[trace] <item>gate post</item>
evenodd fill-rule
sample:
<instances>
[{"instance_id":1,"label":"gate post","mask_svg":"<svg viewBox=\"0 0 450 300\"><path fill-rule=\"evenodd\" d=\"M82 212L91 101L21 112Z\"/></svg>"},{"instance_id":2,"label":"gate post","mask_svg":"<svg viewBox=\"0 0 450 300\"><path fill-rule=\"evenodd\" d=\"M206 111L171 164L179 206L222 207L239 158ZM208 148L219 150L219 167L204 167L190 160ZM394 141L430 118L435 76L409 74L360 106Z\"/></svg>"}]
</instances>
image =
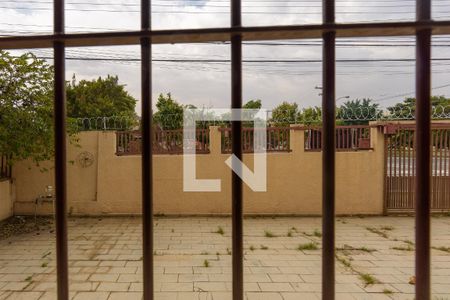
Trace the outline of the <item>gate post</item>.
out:
<instances>
[{"instance_id":1,"label":"gate post","mask_svg":"<svg viewBox=\"0 0 450 300\"><path fill-rule=\"evenodd\" d=\"M371 126L370 131L370 146L374 152L374 159L378 162L376 163L377 167L376 181L372 184L376 184L381 192L379 201L380 205L380 211L383 215L387 215L386 202L385 192L386 168L386 148L385 137L382 128L383 128L381 123L375 121L368 124Z\"/></svg>"}]
</instances>

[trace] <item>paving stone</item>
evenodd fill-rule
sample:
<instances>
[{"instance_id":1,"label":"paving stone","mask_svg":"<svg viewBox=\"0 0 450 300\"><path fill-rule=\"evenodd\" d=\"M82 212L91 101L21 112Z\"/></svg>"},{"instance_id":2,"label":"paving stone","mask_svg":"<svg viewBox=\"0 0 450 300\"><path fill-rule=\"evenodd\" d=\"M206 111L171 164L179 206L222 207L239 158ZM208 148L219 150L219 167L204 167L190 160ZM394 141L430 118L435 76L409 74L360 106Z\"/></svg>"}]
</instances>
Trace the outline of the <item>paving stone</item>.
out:
<instances>
[{"instance_id":1,"label":"paving stone","mask_svg":"<svg viewBox=\"0 0 450 300\"><path fill-rule=\"evenodd\" d=\"M98 286L96 290L97 291L102 291L121 292L128 291L128 289L130 285L130 283L112 282L101 282Z\"/></svg>"},{"instance_id":2,"label":"paving stone","mask_svg":"<svg viewBox=\"0 0 450 300\"><path fill-rule=\"evenodd\" d=\"M280 293L266 292L262 292L256 293L250 292L252 293L247 293L247 300L283 300L283 299Z\"/></svg>"},{"instance_id":3,"label":"paving stone","mask_svg":"<svg viewBox=\"0 0 450 300\"><path fill-rule=\"evenodd\" d=\"M231 299L232 278L231 257L231 220L227 218L201 217L171 218L155 218L154 277L156 299L209 300ZM295 299L321 299L321 238L310 234L321 228L321 218L284 217L280 218L245 218L245 231L244 290L246 299L290 300ZM414 241L414 219L410 217L339 217L336 226L336 244L338 248L355 247L350 250L337 250L337 255L351 263L351 269L336 261L336 299L414 299L414 286L409 284L409 279L414 273L414 252L396 250L391 248L407 245L404 241ZM69 272L71 297L76 300L103 299L141 299L143 287L141 222L140 218L113 217L100 220L94 218L69 218ZM42 233L41 235L25 234L0 241L0 299L23 299L56 300L56 266L54 234ZM435 299L450 299L450 253L432 249L432 292ZM450 245L450 217L432 218L433 233L432 245L437 247ZM393 229L386 231L387 238L368 231L369 227L380 229L388 223ZM319 250L297 251L298 244L316 242ZM376 278L380 283L365 286L359 274L368 274ZM263 235L265 230L271 230L278 237L268 238ZM213 232L221 225L225 232L223 236ZM287 237L286 233L293 227L297 228L292 237ZM363 247L377 250L372 252L354 250ZM392 291L392 295L383 294L384 289ZM209 261L209 267L204 266L205 259ZM253 245L254 251L248 249Z\"/></svg>"},{"instance_id":4,"label":"paving stone","mask_svg":"<svg viewBox=\"0 0 450 300\"><path fill-rule=\"evenodd\" d=\"M92 274L89 278L90 281L101 282L115 282L117 281L119 277L119 274ZM124 276L122 275L120 275L120 276Z\"/></svg>"},{"instance_id":5,"label":"paving stone","mask_svg":"<svg viewBox=\"0 0 450 300\"><path fill-rule=\"evenodd\" d=\"M6 299L11 300L35 300L40 299L43 293L41 292L14 292Z\"/></svg>"},{"instance_id":6,"label":"paving stone","mask_svg":"<svg viewBox=\"0 0 450 300\"><path fill-rule=\"evenodd\" d=\"M74 296L73 300L107 300L109 296L109 292L79 292Z\"/></svg>"},{"instance_id":7,"label":"paving stone","mask_svg":"<svg viewBox=\"0 0 450 300\"><path fill-rule=\"evenodd\" d=\"M139 292L111 292L109 296L108 300L139 300L143 298L143 294Z\"/></svg>"}]
</instances>

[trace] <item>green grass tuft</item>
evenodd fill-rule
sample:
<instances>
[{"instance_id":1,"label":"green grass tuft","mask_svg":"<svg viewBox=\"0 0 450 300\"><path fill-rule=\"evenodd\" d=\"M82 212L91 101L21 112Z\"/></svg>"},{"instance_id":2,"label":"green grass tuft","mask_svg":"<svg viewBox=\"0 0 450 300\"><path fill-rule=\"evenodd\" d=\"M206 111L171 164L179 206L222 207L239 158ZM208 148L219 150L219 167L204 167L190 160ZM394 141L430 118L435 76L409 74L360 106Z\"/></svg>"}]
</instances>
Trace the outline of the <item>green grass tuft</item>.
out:
<instances>
[{"instance_id":1,"label":"green grass tuft","mask_svg":"<svg viewBox=\"0 0 450 300\"><path fill-rule=\"evenodd\" d=\"M204 260L203 264L205 268L207 268L211 265L210 264L208 260Z\"/></svg>"},{"instance_id":2,"label":"green grass tuft","mask_svg":"<svg viewBox=\"0 0 450 300\"><path fill-rule=\"evenodd\" d=\"M366 227L366 231L367 229L368 231L383 237L384 238L389 238L387 234L384 232L376 228L372 227Z\"/></svg>"},{"instance_id":3,"label":"green grass tuft","mask_svg":"<svg viewBox=\"0 0 450 300\"><path fill-rule=\"evenodd\" d=\"M359 277L363 282L365 285L366 286L375 284L379 282L375 277L369 274L360 274Z\"/></svg>"},{"instance_id":4,"label":"green grass tuft","mask_svg":"<svg viewBox=\"0 0 450 300\"><path fill-rule=\"evenodd\" d=\"M400 251L414 251L414 248L410 245L406 245L408 246L398 246L392 247L392 249Z\"/></svg>"},{"instance_id":5,"label":"green grass tuft","mask_svg":"<svg viewBox=\"0 0 450 300\"><path fill-rule=\"evenodd\" d=\"M336 250L341 251L360 251L368 253L376 252L377 251L376 249L368 248L364 246L360 247L354 247L350 245L346 244L344 244L343 247L337 248L336 249Z\"/></svg>"},{"instance_id":6,"label":"green grass tuft","mask_svg":"<svg viewBox=\"0 0 450 300\"><path fill-rule=\"evenodd\" d=\"M313 236L321 238L319 237L322 237L322 234L319 230L315 229L313 233Z\"/></svg>"},{"instance_id":7,"label":"green grass tuft","mask_svg":"<svg viewBox=\"0 0 450 300\"><path fill-rule=\"evenodd\" d=\"M380 228L381 230L390 231L394 230L394 227L392 226L381 226Z\"/></svg>"},{"instance_id":8,"label":"green grass tuft","mask_svg":"<svg viewBox=\"0 0 450 300\"><path fill-rule=\"evenodd\" d=\"M340 256L336 255L336 259L340 262L346 267L351 269L352 267L351 262L345 258Z\"/></svg>"},{"instance_id":9,"label":"green grass tuft","mask_svg":"<svg viewBox=\"0 0 450 300\"><path fill-rule=\"evenodd\" d=\"M450 247L446 247L443 246L439 247L432 247L433 249L438 250L445 252L450 253Z\"/></svg>"},{"instance_id":10,"label":"green grass tuft","mask_svg":"<svg viewBox=\"0 0 450 300\"><path fill-rule=\"evenodd\" d=\"M224 233L225 233L223 228L220 226L218 226L218 229L213 233L221 234L219 235L224 235Z\"/></svg>"},{"instance_id":11,"label":"green grass tuft","mask_svg":"<svg viewBox=\"0 0 450 300\"><path fill-rule=\"evenodd\" d=\"M318 248L317 243L312 242L308 242L310 243L300 244L297 248L297 250L301 250L299 251L306 250L317 250Z\"/></svg>"},{"instance_id":12,"label":"green grass tuft","mask_svg":"<svg viewBox=\"0 0 450 300\"><path fill-rule=\"evenodd\" d=\"M265 231L265 237L270 238L276 237L277 236L270 231L266 230Z\"/></svg>"}]
</instances>

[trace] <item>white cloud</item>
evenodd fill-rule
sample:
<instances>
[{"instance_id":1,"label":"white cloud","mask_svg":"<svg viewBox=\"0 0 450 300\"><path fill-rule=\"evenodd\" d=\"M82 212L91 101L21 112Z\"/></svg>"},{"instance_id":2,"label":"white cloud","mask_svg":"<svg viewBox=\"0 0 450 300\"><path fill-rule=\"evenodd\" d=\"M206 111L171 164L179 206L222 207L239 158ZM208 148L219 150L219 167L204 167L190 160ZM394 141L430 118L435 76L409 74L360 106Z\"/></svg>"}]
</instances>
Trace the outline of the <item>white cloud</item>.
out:
<instances>
[{"instance_id":1,"label":"white cloud","mask_svg":"<svg viewBox=\"0 0 450 300\"><path fill-rule=\"evenodd\" d=\"M321 63L254 63L243 65L244 87L243 92L244 100L260 98L267 109L283 101L295 101L301 106L320 105L320 98L314 86L321 85ZM155 101L159 93L171 92L177 100L199 106L228 107L230 103L230 65L226 63L214 64L155 62L153 68L153 95ZM380 63L337 63L337 96L380 98L384 96L414 91L414 63ZM223 27L228 26L230 21L228 2L220 0L199 1L195 0L154 0L153 11L180 11L185 10L195 12L191 14L169 13L164 14L156 13L152 16L152 26L156 29ZM139 1L110 0L109 5L94 5L104 1L97 0L81 5L66 5L72 9L91 9L95 11L66 11L66 31L138 30L141 18L138 13L124 12L103 12L99 10L139 10ZM243 2L243 12L262 12L262 14L243 14L243 25L248 26L320 23L321 2L265 1L248 0ZM337 21L346 22L414 18L415 4L409 0L375 1L369 2L340 0L337 9ZM115 73L133 96L140 99L140 62L67 61L67 79L75 72L78 79L89 79ZM41 31L51 32L52 12L43 10L16 10L3 8L0 23L1 34ZM155 45L153 58L184 59L230 59L230 45L204 44L190 45ZM315 46L243 46L244 59L321 59L321 45ZM414 47L338 47L337 59L410 58L414 58ZM110 56L140 59L139 46L127 47L85 48L67 49L67 56L100 57ZM449 69L445 62L434 65L433 86L447 84ZM4 7L51 8L51 4L32 3L22 0ZM437 18L450 14L450 4L447 9L438 2L433 9ZM432 49L434 57L450 57L449 46ZM363 39L359 43L369 43L374 40L395 43L406 38L375 38ZM435 93L450 95L450 89L441 89ZM35 52L51 56L51 51L40 50ZM393 99L382 103L386 105L402 99ZM212 11L222 11L226 13L204 14ZM78 3L89 0L72 0ZM321 41L306 41L311 44ZM168 3L175 7L164 7ZM414 37L409 37L411 44ZM127 4L121 6L111 4ZM447 42L450 46L450 37Z\"/></svg>"}]
</instances>

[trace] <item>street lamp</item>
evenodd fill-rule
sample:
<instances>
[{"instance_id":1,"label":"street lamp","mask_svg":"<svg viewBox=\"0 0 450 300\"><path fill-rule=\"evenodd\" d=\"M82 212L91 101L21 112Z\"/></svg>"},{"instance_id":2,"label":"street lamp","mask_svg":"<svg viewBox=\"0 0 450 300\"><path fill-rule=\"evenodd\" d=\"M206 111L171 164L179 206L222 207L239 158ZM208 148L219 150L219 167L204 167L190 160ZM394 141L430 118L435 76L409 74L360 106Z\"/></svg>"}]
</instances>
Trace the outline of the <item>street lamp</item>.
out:
<instances>
[{"instance_id":1,"label":"street lamp","mask_svg":"<svg viewBox=\"0 0 450 300\"><path fill-rule=\"evenodd\" d=\"M336 102L340 100L341 99L348 99L351 97L349 96L343 96L338 98L337 97Z\"/></svg>"},{"instance_id":2,"label":"street lamp","mask_svg":"<svg viewBox=\"0 0 450 300\"><path fill-rule=\"evenodd\" d=\"M348 99L351 97L349 96L343 96L338 98L337 97L336 102L340 100L341 99ZM323 90L323 87L319 86L315 86L315 89L318 90ZM318 96L322 96L323 94L324 93L319 93Z\"/></svg>"},{"instance_id":3,"label":"street lamp","mask_svg":"<svg viewBox=\"0 0 450 300\"><path fill-rule=\"evenodd\" d=\"M349 96L343 96L338 98L337 97L336 102L340 100L341 99L348 99L351 97ZM320 93L317 95L321 96L324 94Z\"/></svg>"}]
</instances>

